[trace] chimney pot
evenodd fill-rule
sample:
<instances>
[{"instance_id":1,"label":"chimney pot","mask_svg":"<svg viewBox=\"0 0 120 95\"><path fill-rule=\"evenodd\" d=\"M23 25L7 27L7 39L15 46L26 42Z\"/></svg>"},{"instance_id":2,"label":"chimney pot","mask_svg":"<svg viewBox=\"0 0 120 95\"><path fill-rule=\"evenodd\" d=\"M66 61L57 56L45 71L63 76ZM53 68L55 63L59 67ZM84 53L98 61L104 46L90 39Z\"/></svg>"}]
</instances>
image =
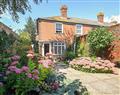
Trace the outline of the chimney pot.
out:
<instances>
[{"instance_id":1,"label":"chimney pot","mask_svg":"<svg viewBox=\"0 0 120 95\"><path fill-rule=\"evenodd\" d=\"M99 12L97 15L98 22L99 22L103 23L104 21L104 13L103 12Z\"/></svg>"},{"instance_id":2,"label":"chimney pot","mask_svg":"<svg viewBox=\"0 0 120 95\"><path fill-rule=\"evenodd\" d=\"M66 5L62 5L60 9L61 11L61 16L65 18L67 18L67 9L68 9Z\"/></svg>"}]
</instances>

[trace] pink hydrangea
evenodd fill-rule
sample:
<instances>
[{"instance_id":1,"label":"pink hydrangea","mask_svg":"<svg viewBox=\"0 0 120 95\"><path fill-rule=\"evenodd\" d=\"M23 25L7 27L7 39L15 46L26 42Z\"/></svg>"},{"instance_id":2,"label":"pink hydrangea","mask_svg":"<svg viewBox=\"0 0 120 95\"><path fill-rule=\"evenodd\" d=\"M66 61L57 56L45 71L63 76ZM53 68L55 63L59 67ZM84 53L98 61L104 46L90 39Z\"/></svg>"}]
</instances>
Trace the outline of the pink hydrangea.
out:
<instances>
[{"instance_id":1,"label":"pink hydrangea","mask_svg":"<svg viewBox=\"0 0 120 95\"><path fill-rule=\"evenodd\" d=\"M32 59L33 57L34 59L34 54L29 53L28 52L27 57Z\"/></svg>"},{"instance_id":2,"label":"pink hydrangea","mask_svg":"<svg viewBox=\"0 0 120 95\"><path fill-rule=\"evenodd\" d=\"M52 56L54 54L50 53L46 53L46 56Z\"/></svg>"},{"instance_id":3,"label":"pink hydrangea","mask_svg":"<svg viewBox=\"0 0 120 95\"><path fill-rule=\"evenodd\" d=\"M17 64L18 62L19 61L14 61L9 65L13 65L13 66Z\"/></svg>"},{"instance_id":4,"label":"pink hydrangea","mask_svg":"<svg viewBox=\"0 0 120 95\"><path fill-rule=\"evenodd\" d=\"M53 64L53 61L49 59L45 60L39 60L38 63L40 64L44 64L42 65L46 68L50 68L48 67Z\"/></svg>"},{"instance_id":5,"label":"pink hydrangea","mask_svg":"<svg viewBox=\"0 0 120 95\"><path fill-rule=\"evenodd\" d=\"M32 74L30 73L28 73L27 76L28 78L32 78Z\"/></svg>"},{"instance_id":6,"label":"pink hydrangea","mask_svg":"<svg viewBox=\"0 0 120 95\"><path fill-rule=\"evenodd\" d=\"M20 69L24 72L27 72L29 70L28 66L24 66Z\"/></svg>"}]
</instances>

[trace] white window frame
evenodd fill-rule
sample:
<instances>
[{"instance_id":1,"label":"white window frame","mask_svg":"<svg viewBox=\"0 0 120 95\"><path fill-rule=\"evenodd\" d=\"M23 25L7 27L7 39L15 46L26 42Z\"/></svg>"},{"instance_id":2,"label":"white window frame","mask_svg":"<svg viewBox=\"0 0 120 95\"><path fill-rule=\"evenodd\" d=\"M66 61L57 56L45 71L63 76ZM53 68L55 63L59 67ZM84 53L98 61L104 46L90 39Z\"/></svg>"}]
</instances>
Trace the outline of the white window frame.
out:
<instances>
[{"instance_id":1,"label":"white window frame","mask_svg":"<svg viewBox=\"0 0 120 95\"><path fill-rule=\"evenodd\" d=\"M62 33L63 33L63 23L57 22L55 24L55 33L59 33L57 34ZM57 30L56 31L56 26L57 24L61 24L62 26L62 31L60 32L56 32Z\"/></svg>"},{"instance_id":2,"label":"white window frame","mask_svg":"<svg viewBox=\"0 0 120 95\"><path fill-rule=\"evenodd\" d=\"M79 24L76 24L76 34L82 34L81 35L83 34L83 25ZM80 25L81 27L81 29L77 29L77 26ZM81 30L81 32L79 33L77 31L77 30Z\"/></svg>"},{"instance_id":3,"label":"white window frame","mask_svg":"<svg viewBox=\"0 0 120 95\"><path fill-rule=\"evenodd\" d=\"M62 46L63 42L57 42L53 42L53 53L56 55L63 55L63 53L65 51L66 48L65 43L64 44L64 45L63 44ZM59 46L61 46L61 54L59 54L58 49ZM55 46L57 47L57 54L55 54ZM62 50L62 49L63 45L64 47L64 51L63 51ZM55 45L56 43L57 43L57 45ZM60 43L62 44L58 45Z\"/></svg>"}]
</instances>

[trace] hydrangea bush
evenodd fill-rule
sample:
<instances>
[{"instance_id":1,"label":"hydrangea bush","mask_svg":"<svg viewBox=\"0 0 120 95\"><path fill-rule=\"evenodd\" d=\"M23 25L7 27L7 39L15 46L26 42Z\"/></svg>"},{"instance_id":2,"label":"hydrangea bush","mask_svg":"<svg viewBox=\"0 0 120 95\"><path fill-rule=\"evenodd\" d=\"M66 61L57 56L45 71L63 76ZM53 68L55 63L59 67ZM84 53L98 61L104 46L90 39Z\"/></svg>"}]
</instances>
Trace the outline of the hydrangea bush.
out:
<instances>
[{"instance_id":1,"label":"hydrangea bush","mask_svg":"<svg viewBox=\"0 0 120 95\"><path fill-rule=\"evenodd\" d=\"M91 58L87 57L80 57L82 58L74 59L74 60L70 62L70 66L75 69L78 70L86 72L99 73L112 73L117 74L116 70L114 66L115 66L115 64L110 62L109 60L103 60L100 58L95 58L97 59L93 61Z\"/></svg>"},{"instance_id":2,"label":"hydrangea bush","mask_svg":"<svg viewBox=\"0 0 120 95\"><path fill-rule=\"evenodd\" d=\"M57 90L58 86L59 88L59 83L55 80L50 83L46 82L46 79L50 76L51 72L53 75L55 74L53 68L53 64L54 64L52 60L50 59L42 59L38 60L38 61L39 62L35 63L36 61L34 61L34 52L31 51L30 50L26 56L28 57L28 61L27 65L22 65L19 63L20 57L21 56L15 55L14 56L7 58L10 60L7 64L3 64L3 65L5 68L5 70L0 70L5 72L4 76L3 76L5 83L1 82L0 83L1 84L0 86L1 88L0 95L2 95L10 93L17 95L28 95L26 94L32 90L35 90L36 92L36 88L38 92L41 93L41 91L46 91Z\"/></svg>"}]
</instances>

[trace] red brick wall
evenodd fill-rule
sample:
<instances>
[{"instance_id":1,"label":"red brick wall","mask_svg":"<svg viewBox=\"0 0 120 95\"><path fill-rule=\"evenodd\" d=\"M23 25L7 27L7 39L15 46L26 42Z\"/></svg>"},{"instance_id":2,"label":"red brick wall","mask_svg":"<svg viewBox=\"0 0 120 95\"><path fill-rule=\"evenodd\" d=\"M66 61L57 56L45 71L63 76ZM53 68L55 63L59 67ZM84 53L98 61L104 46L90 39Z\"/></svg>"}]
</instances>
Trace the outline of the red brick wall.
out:
<instances>
[{"instance_id":1,"label":"red brick wall","mask_svg":"<svg viewBox=\"0 0 120 95\"><path fill-rule=\"evenodd\" d=\"M38 34L37 39L46 41L53 40L54 40L55 37L61 35L56 33L55 32L55 22L49 21L40 21L38 24L38 28L39 36ZM74 33L75 35L76 28L76 24L71 24L63 23L63 32L69 31ZM83 29L84 33L82 34L87 34L94 26L87 25L83 25Z\"/></svg>"},{"instance_id":2,"label":"red brick wall","mask_svg":"<svg viewBox=\"0 0 120 95\"><path fill-rule=\"evenodd\" d=\"M108 51L109 53L109 54L108 58L113 61L116 62L116 61L120 61L120 24L115 24L117 25L114 25L109 28L110 32L114 32L113 33L115 37L115 40L113 41L111 46Z\"/></svg>"}]
</instances>

